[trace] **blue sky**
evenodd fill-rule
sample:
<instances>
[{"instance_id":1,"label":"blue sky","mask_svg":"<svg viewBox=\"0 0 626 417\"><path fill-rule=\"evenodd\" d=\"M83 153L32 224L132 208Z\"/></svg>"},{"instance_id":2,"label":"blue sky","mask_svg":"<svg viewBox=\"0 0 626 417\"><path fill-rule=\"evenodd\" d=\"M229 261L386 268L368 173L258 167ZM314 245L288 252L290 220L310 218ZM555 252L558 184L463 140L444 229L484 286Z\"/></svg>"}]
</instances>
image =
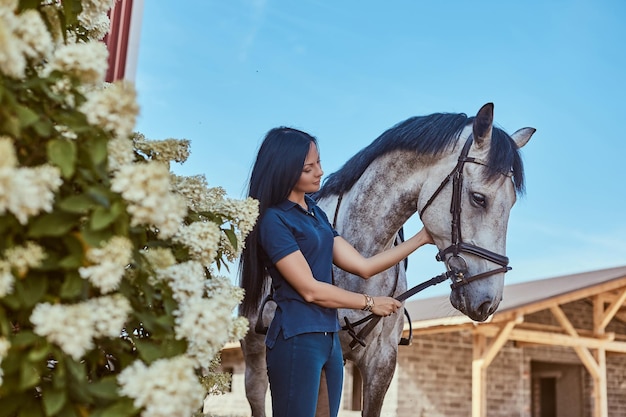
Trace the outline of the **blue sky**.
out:
<instances>
[{"instance_id":1,"label":"blue sky","mask_svg":"<svg viewBox=\"0 0 626 417\"><path fill-rule=\"evenodd\" d=\"M462 112L472 116L486 101L495 103L495 123L510 133L522 127L534 127L538 130L522 151L526 172L527 194L514 205L509 223L507 251L513 270L507 274L507 284L617 266L626 265L626 136L625 132L626 90L626 24L626 3L620 0L540 1L439 1L398 0L386 2L363 0L187 0L183 2L151 0L145 2L136 78L140 111L137 129L151 139L182 138L191 140L191 156L185 164L173 166L175 172L185 175L204 174L211 186L223 186L232 198L240 198L260 140L271 127L285 125L305 130L319 138L324 171L330 174L389 127L409 117L437 112ZM432 246L411 255L408 273L410 286L443 272L444 266L433 259L436 251ZM421 297L447 293L450 289L444 284L421 293ZM412 218L406 226L409 233L417 231L420 222Z\"/></svg>"}]
</instances>

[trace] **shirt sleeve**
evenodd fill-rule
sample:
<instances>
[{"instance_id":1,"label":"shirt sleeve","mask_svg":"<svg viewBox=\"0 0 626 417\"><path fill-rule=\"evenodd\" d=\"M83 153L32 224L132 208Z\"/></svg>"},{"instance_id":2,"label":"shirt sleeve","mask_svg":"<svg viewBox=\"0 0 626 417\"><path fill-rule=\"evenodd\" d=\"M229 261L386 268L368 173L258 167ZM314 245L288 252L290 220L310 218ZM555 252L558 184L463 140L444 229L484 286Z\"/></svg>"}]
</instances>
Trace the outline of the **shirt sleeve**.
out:
<instances>
[{"instance_id":1,"label":"shirt sleeve","mask_svg":"<svg viewBox=\"0 0 626 417\"><path fill-rule=\"evenodd\" d=\"M280 216L275 210L268 210L259 223L259 241L261 246L268 256L272 264L275 264L286 256L300 249L294 236L293 232L286 222L284 218Z\"/></svg>"}]
</instances>

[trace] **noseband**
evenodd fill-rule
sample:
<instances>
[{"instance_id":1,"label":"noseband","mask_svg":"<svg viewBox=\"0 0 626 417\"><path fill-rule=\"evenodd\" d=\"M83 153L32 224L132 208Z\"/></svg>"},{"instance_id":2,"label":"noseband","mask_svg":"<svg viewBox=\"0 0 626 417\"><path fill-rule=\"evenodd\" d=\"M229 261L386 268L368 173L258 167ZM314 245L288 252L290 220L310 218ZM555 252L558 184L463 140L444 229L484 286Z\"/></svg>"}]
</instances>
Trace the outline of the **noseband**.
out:
<instances>
[{"instance_id":1,"label":"noseband","mask_svg":"<svg viewBox=\"0 0 626 417\"><path fill-rule=\"evenodd\" d=\"M450 210L452 214L451 227L451 245L437 253L436 259L445 263L448 270L447 274L452 281L451 288L454 289L479 279L510 270L508 257L493 252L489 250L469 243L463 242L461 234L461 209L463 178L463 169L466 162L486 165L486 163L476 158L467 156L473 140L473 135L470 135L464 145L455 167L439 186L421 210L419 214L421 218L426 210L450 181L452 181L452 196ZM468 273L467 263L460 253L469 253L501 266L495 269L471 276Z\"/></svg>"}]
</instances>

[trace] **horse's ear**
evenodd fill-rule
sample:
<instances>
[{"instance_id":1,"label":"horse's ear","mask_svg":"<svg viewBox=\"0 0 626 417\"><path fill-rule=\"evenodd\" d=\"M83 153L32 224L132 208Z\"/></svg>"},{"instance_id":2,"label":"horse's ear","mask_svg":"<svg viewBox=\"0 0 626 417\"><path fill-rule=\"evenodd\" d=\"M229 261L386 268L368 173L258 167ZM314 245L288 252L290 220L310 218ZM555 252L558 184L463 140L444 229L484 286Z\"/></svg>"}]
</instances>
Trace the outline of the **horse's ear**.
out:
<instances>
[{"instance_id":1,"label":"horse's ear","mask_svg":"<svg viewBox=\"0 0 626 417\"><path fill-rule=\"evenodd\" d=\"M516 144L518 148L522 148L529 141L532 136L536 131L536 129L531 127L526 127L518 130L511 135L511 139L512 138Z\"/></svg>"},{"instance_id":2,"label":"horse's ear","mask_svg":"<svg viewBox=\"0 0 626 417\"><path fill-rule=\"evenodd\" d=\"M473 133L474 141L477 146L481 147L489 142L492 134L493 120L493 111L494 107L493 103L487 103L481 107L476 116L473 123Z\"/></svg>"}]
</instances>

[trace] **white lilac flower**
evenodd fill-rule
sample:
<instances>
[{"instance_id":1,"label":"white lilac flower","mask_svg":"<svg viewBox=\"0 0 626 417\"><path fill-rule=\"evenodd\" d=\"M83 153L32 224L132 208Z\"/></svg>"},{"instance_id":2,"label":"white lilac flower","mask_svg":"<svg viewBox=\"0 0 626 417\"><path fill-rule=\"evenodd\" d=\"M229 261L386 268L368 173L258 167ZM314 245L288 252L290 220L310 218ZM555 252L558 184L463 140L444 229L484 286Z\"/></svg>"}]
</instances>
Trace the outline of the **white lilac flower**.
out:
<instances>
[{"instance_id":1,"label":"white lilac flower","mask_svg":"<svg viewBox=\"0 0 626 417\"><path fill-rule=\"evenodd\" d=\"M87 120L91 125L98 126L108 132L112 133L117 137L127 138L131 136L134 128L139 109L136 99L136 94L135 89L132 84L124 81L118 81L108 84L105 88L91 91L86 94L86 101L79 109L87 116Z\"/></svg>"},{"instance_id":2,"label":"white lilac flower","mask_svg":"<svg viewBox=\"0 0 626 417\"><path fill-rule=\"evenodd\" d=\"M134 407L143 408L141 416L146 417L188 417L201 407L206 393L195 374L193 361L183 356L157 360L149 366L138 360L126 368L118 375L117 380L120 386L120 393L134 400Z\"/></svg>"},{"instance_id":3,"label":"white lilac flower","mask_svg":"<svg viewBox=\"0 0 626 417\"><path fill-rule=\"evenodd\" d=\"M103 38L109 30L110 26L110 20L107 14L114 4L114 0L84 0L82 3L82 10L78 17L80 24L88 30L90 37L99 40Z\"/></svg>"},{"instance_id":4,"label":"white lilac flower","mask_svg":"<svg viewBox=\"0 0 626 417\"><path fill-rule=\"evenodd\" d=\"M186 355L193 359L199 367L208 364L229 340L230 332L229 324L232 319L232 306L229 301L221 298L194 298L179 304L179 308L174 311L176 339L185 339L188 345Z\"/></svg>"},{"instance_id":5,"label":"white lilac flower","mask_svg":"<svg viewBox=\"0 0 626 417\"><path fill-rule=\"evenodd\" d=\"M0 298L12 293L13 291L15 279L11 271L11 266L6 260L0 259Z\"/></svg>"},{"instance_id":6,"label":"white lilac flower","mask_svg":"<svg viewBox=\"0 0 626 417\"><path fill-rule=\"evenodd\" d=\"M189 156L190 141L188 140L175 139L155 140L147 140L141 135L137 135L134 140L136 149L137 149L151 158L149 159L166 162L173 161L180 163L185 162Z\"/></svg>"},{"instance_id":7,"label":"white lilac flower","mask_svg":"<svg viewBox=\"0 0 626 417\"><path fill-rule=\"evenodd\" d=\"M11 170L4 169L0 169L0 215L7 211L12 212L21 224L26 224L30 216L36 215L43 211L50 212L54 201L55 193L62 183L59 169L49 165L43 165L33 168L19 168Z\"/></svg>"},{"instance_id":8,"label":"white lilac flower","mask_svg":"<svg viewBox=\"0 0 626 417\"><path fill-rule=\"evenodd\" d=\"M171 237L178 229L187 213L187 206L182 196L170 192L169 177L169 171L163 164L152 162L150 163L138 163L122 166L113 176L111 188L114 192L119 192L128 203L128 212L131 216L131 226L144 225L155 226L161 238Z\"/></svg>"},{"instance_id":9,"label":"white lilac flower","mask_svg":"<svg viewBox=\"0 0 626 417\"><path fill-rule=\"evenodd\" d=\"M224 199L218 204L217 211L226 215L233 219L233 222L242 234L242 238L245 238L255 225L259 210L259 205L258 200L249 197L244 200Z\"/></svg>"},{"instance_id":10,"label":"white lilac flower","mask_svg":"<svg viewBox=\"0 0 626 417\"><path fill-rule=\"evenodd\" d=\"M94 320L94 326L95 330L94 337L99 337L114 338L119 337L132 310L131 305L127 298L118 293L110 296L105 296L91 299L86 303L91 307Z\"/></svg>"},{"instance_id":11,"label":"white lilac flower","mask_svg":"<svg viewBox=\"0 0 626 417\"><path fill-rule=\"evenodd\" d=\"M8 354L9 349L10 347L10 343L7 338L3 337L0 337L0 366L3 360ZM3 371L1 365L0 367L0 386L2 386L3 380Z\"/></svg>"},{"instance_id":12,"label":"white lilac flower","mask_svg":"<svg viewBox=\"0 0 626 417\"><path fill-rule=\"evenodd\" d=\"M86 254L86 258L92 265L79 268L78 272L82 278L87 279L97 288L103 293L108 293L117 289L125 272L126 268L132 259L132 244L130 240L121 236L115 236L108 241L102 248L90 248Z\"/></svg>"},{"instance_id":13,"label":"white lilac flower","mask_svg":"<svg viewBox=\"0 0 626 417\"><path fill-rule=\"evenodd\" d=\"M142 255L143 255L154 270L160 270L165 269L176 264L177 262L171 249L169 248L153 247L155 248L149 248L141 251Z\"/></svg>"},{"instance_id":14,"label":"white lilac flower","mask_svg":"<svg viewBox=\"0 0 626 417\"><path fill-rule=\"evenodd\" d=\"M49 63L45 68L43 72L44 76L49 75L52 71L57 70L63 73L69 74L77 78L81 83L98 85L104 81L108 63L108 52L105 44L97 41L82 43L71 43L58 47L55 51Z\"/></svg>"},{"instance_id":15,"label":"white lilac flower","mask_svg":"<svg viewBox=\"0 0 626 417\"><path fill-rule=\"evenodd\" d=\"M183 196L185 198L190 209L197 212L204 211L208 211L207 197L208 189L208 185L204 175L186 176L179 176L172 173L171 176L172 189Z\"/></svg>"},{"instance_id":16,"label":"white lilac flower","mask_svg":"<svg viewBox=\"0 0 626 417\"><path fill-rule=\"evenodd\" d=\"M108 141L107 147L108 153L108 170L111 172L118 170L121 166L131 164L135 158L132 140L125 137L116 137Z\"/></svg>"},{"instance_id":17,"label":"white lilac flower","mask_svg":"<svg viewBox=\"0 0 626 417\"><path fill-rule=\"evenodd\" d=\"M17 159L15 149L13 144L13 140L9 137L5 136L0 136L0 155L2 155L2 158L0 158L0 169L11 169L17 167Z\"/></svg>"},{"instance_id":18,"label":"white lilac flower","mask_svg":"<svg viewBox=\"0 0 626 417\"><path fill-rule=\"evenodd\" d=\"M62 351L76 360L80 360L85 354L89 350L93 348L93 339L95 335L94 320L92 313L92 309L85 303L69 305L43 303L35 306L31 315L30 320L34 327L34 332L60 347Z\"/></svg>"},{"instance_id":19,"label":"white lilac flower","mask_svg":"<svg viewBox=\"0 0 626 417\"><path fill-rule=\"evenodd\" d=\"M205 293L206 272L202 265L198 262L193 261L189 261L173 265L167 268L157 271L158 278L166 282L172 290L174 299L179 303L183 303L191 299L201 298Z\"/></svg>"},{"instance_id":20,"label":"white lilac flower","mask_svg":"<svg viewBox=\"0 0 626 417\"><path fill-rule=\"evenodd\" d=\"M10 265L13 268L17 271L19 277L23 277L29 269L39 267L46 256L43 248L35 242L29 241L23 246L15 246L7 249L4 254L5 259Z\"/></svg>"},{"instance_id":21,"label":"white lilac flower","mask_svg":"<svg viewBox=\"0 0 626 417\"><path fill-rule=\"evenodd\" d=\"M73 90L73 86L71 81L67 75L64 75L57 80L51 85L50 90L55 94L63 97L65 105L70 108L74 108L76 103L76 98L75 93Z\"/></svg>"},{"instance_id":22,"label":"white lilac flower","mask_svg":"<svg viewBox=\"0 0 626 417\"><path fill-rule=\"evenodd\" d=\"M18 20L12 9L0 6L0 71L9 77L18 78L23 78L26 66L26 60L20 47L19 38L15 35L14 30L18 24Z\"/></svg>"},{"instance_id":23,"label":"white lilac flower","mask_svg":"<svg viewBox=\"0 0 626 417\"><path fill-rule=\"evenodd\" d=\"M33 9L29 9L24 11L17 16L18 20L18 25L15 29L16 36L20 39L22 46L22 53L29 59L40 62L49 58L53 51L53 40L39 12Z\"/></svg>"},{"instance_id":24,"label":"white lilac flower","mask_svg":"<svg viewBox=\"0 0 626 417\"><path fill-rule=\"evenodd\" d=\"M232 322L230 330L229 341L237 341L242 339L246 335L249 330L249 323L248 319L242 316L237 316Z\"/></svg>"},{"instance_id":25,"label":"white lilac flower","mask_svg":"<svg viewBox=\"0 0 626 417\"><path fill-rule=\"evenodd\" d=\"M114 295L93 298L85 302L70 305L43 303L36 305L31 315L30 320L34 327L34 332L60 347L62 351L76 360L80 360L89 350L93 349L95 338L118 338L132 309L129 301L119 293Z\"/></svg>"},{"instance_id":26,"label":"white lilac flower","mask_svg":"<svg viewBox=\"0 0 626 417\"><path fill-rule=\"evenodd\" d=\"M201 262L204 266L208 266L212 264L217 254L218 246L222 232L219 226L213 222L207 221L208 222L198 221L185 226L180 227L177 233L173 238L174 241L182 244L188 248L190 257L195 260Z\"/></svg>"}]
</instances>

